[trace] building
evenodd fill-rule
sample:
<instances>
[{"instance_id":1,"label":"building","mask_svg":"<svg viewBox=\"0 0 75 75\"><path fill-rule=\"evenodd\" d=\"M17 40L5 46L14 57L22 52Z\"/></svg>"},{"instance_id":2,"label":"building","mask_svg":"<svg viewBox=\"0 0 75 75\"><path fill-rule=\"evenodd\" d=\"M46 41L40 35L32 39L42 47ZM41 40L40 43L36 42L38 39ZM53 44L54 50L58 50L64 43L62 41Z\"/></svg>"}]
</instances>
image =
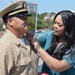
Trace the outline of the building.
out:
<instances>
[{"instance_id":1,"label":"building","mask_svg":"<svg viewBox=\"0 0 75 75\"><path fill-rule=\"evenodd\" d=\"M44 21L46 21L48 19L53 20L55 16L55 14L53 13L49 13L51 14L46 14L44 17Z\"/></svg>"},{"instance_id":2,"label":"building","mask_svg":"<svg viewBox=\"0 0 75 75\"><path fill-rule=\"evenodd\" d=\"M37 10L37 4L35 3L27 2L28 6L29 13L30 12L36 12Z\"/></svg>"}]
</instances>

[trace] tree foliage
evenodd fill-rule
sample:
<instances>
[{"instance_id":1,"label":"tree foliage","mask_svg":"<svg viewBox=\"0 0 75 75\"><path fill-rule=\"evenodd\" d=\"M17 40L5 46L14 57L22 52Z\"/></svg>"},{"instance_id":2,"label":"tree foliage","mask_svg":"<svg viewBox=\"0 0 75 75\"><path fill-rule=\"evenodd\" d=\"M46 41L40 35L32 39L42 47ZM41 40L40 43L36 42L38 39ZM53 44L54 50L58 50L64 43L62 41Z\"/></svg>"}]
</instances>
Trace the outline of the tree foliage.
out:
<instances>
[{"instance_id":1,"label":"tree foliage","mask_svg":"<svg viewBox=\"0 0 75 75\"><path fill-rule=\"evenodd\" d=\"M35 28L35 19L31 17L27 18L29 19L29 28L30 30L34 30Z\"/></svg>"},{"instance_id":2,"label":"tree foliage","mask_svg":"<svg viewBox=\"0 0 75 75\"><path fill-rule=\"evenodd\" d=\"M45 12L46 13L38 14L37 15L37 29L48 28L52 29L53 27L53 20L49 19L48 18L45 22L44 20L44 16L47 14L49 14ZM35 12L31 12L31 15L33 16L29 17L29 27L31 30L35 30L35 26L36 22L35 24L36 20L36 13ZM51 14L56 14L53 12L49 13Z\"/></svg>"},{"instance_id":3,"label":"tree foliage","mask_svg":"<svg viewBox=\"0 0 75 75\"><path fill-rule=\"evenodd\" d=\"M47 13L46 12L41 14L37 17L40 19L43 19L44 17Z\"/></svg>"}]
</instances>

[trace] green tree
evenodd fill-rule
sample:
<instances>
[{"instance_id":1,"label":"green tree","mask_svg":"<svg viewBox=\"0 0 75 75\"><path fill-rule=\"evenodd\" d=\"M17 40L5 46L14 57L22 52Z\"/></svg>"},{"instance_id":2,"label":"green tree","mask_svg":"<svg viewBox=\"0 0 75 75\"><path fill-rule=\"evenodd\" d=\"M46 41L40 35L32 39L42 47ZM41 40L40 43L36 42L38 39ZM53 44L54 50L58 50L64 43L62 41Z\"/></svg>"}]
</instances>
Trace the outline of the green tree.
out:
<instances>
[{"instance_id":1,"label":"green tree","mask_svg":"<svg viewBox=\"0 0 75 75\"><path fill-rule=\"evenodd\" d=\"M48 19L44 22L46 23L45 27L49 27L47 28L51 29L53 28L53 25L54 21L50 19Z\"/></svg>"},{"instance_id":2,"label":"green tree","mask_svg":"<svg viewBox=\"0 0 75 75\"><path fill-rule=\"evenodd\" d=\"M53 20L49 19L48 18L45 22L43 19L46 14L47 14L49 13L44 12L46 13L38 14L37 13L38 18L37 16L37 29L47 28L52 29L53 27ZM29 29L34 30L35 30L35 26L36 18L36 13L35 12L31 12L31 17L29 17ZM52 12L49 14L52 14L52 15L56 13Z\"/></svg>"},{"instance_id":3,"label":"green tree","mask_svg":"<svg viewBox=\"0 0 75 75\"><path fill-rule=\"evenodd\" d=\"M35 19L31 17L27 18L29 19L29 28L30 30L34 30L35 28Z\"/></svg>"},{"instance_id":4,"label":"green tree","mask_svg":"<svg viewBox=\"0 0 75 75\"><path fill-rule=\"evenodd\" d=\"M37 17L36 16L36 12L32 12L30 13L33 18Z\"/></svg>"},{"instance_id":5,"label":"green tree","mask_svg":"<svg viewBox=\"0 0 75 75\"><path fill-rule=\"evenodd\" d=\"M43 13L39 15L38 16L39 19L43 19L46 14L49 14L46 12L44 13Z\"/></svg>"},{"instance_id":6,"label":"green tree","mask_svg":"<svg viewBox=\"0 0 75 75\"><path fill-rule=\"evenodd\" d=\"M40 29L44 27L44 21L42 19L38 19L37 28L38 29Z\"/></svg>"},{"instance_id":7,"label":"green tree","mask_svg":"<svg viewBox=\"0 0 75 75\"><path fill-rule=\"evenodd\" d=\"M57 14L55 12L51 12L50 14Z\"/></svg>"}]
</instances>

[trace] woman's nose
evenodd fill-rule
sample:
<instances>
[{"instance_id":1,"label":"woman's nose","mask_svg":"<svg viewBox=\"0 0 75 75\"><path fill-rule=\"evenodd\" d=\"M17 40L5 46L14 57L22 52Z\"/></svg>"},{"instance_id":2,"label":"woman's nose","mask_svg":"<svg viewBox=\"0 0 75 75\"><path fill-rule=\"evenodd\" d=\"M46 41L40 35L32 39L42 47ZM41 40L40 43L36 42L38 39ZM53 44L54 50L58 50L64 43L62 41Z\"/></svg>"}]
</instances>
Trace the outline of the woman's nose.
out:
<instances>
[{"instance_id":1,"label":"woman's nose","mask_svg":"<svg viewBox=\"0 0 75 75\"><path fill-rule=\"evenodd\" d=\"M58 23L54 24L54 28L58 28L58 24L56 24Z\"/></svg>"}]
</instances>

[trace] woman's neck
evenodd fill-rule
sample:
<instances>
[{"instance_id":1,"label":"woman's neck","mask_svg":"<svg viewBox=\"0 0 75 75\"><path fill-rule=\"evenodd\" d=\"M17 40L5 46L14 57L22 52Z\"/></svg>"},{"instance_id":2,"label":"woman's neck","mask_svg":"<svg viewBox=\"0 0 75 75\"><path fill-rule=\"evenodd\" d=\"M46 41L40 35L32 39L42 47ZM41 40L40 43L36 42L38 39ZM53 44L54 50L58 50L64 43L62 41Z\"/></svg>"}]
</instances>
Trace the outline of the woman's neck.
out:
<instances>
[{"instance_id":1,"label":"woman's neck","mask_svg":"<svg viewBox=\"0 0 75 75\"><path fill-rule=\"evenodd\" d=\"M62 42L66 39L64 37L59 37L58 42Z\"/></svg>"}]
</instances>

